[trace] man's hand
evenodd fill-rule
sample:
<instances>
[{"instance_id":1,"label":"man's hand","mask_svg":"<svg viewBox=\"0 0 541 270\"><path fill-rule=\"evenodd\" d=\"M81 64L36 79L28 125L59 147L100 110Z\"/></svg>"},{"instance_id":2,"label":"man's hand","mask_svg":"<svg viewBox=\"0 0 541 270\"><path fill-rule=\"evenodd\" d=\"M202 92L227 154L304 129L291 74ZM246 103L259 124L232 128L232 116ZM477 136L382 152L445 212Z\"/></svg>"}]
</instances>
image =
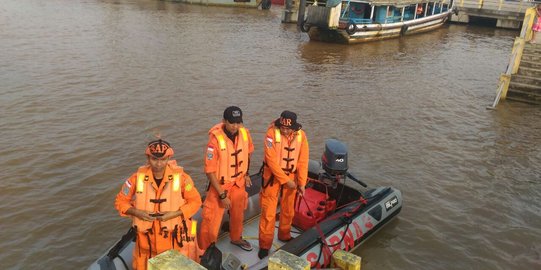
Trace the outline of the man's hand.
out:
<instances>
[{"instance_id":1,"label":"man's hand","mask_svg":"<svg viewBox=\"0 0 541 270\"><path fill-rule=\"evenodd\" d=\"M224 207L222 208L229 209L230 209L231 205L231 202L229 198L228 197L224 198L226 199L220 200L220 205Z\"/></svg>"},{"instance_id":2,"label":"man's hand","mask_svg":"<svg viewBox=\"0 0 541 270\"><path fill-rule=\"evenodd\" d=\"M304 186L300 186L299 184L298 189L298 193L299 191L300 195L304 196L305 191L305 187Z\"/></svg>"},{"instance_id":3,"label":"man's hand","mask_svg":"<svg viewBox=\"0 0 541 270\"><path fill-rule=\"evenodd\" d=\"M252 186L252 182L250 176L247 174L245 177L246 187L250 187Z\"/></svg>"},{"instance_id":4,"label":"man's hand","mask_svg":"<svg viewBox=\"0 0 541 270\"><path fill-rule=\"evenodd\" d=\"M295 182L291 180L290 180L284 185L288 188L291 189L295 189L297 186Z\"/></svg>"},{"instance_id":5,"label":"man's hand","mask_svg":"<svg viewBox=\"0 0 541 270\"><path fill-rule=\"evenodd\" d=\"M151 213L146 211L137 209L133 207L126 211L126 214L134 216L142 220L147 221L154 221L156 218L150 215Z\"/></svg>"},{"instance_id":6,"label":"man's hand","mask_svg":"<svg viewBox=\"0 0 541 270\"><path fill-rule=\"evenodd\" d=\"M160 221L166 221L179 216L183 213L179 210L180 211L170 211L160 212L162 215L155 218L158 219Z\"/></svg>"}]
</instances>

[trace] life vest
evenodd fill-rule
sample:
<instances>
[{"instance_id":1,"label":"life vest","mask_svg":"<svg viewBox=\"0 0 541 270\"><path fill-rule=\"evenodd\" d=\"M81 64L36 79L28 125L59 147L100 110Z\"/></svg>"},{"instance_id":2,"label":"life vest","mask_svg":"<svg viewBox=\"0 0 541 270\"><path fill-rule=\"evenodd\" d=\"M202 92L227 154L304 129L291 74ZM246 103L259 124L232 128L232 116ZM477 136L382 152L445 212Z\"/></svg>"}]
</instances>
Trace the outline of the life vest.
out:
<instances>
[{"instance_id":1,"label":"life vest","mask_svg":"<svg viewBox=\"0 0 541 270\"><path fill-rule=\"evenodd\" d=\"M298 159L300 155L300 150L302 145L303 131L301 130L295 131L293 135L294 137L290 142L287 137L283 139L279 128L274 127L274 142L273 147L277 155L275 156L280 159L277 161L286 175L288 175L296 173Z\"/></svg>"},{"instance_id":2,"label":"life vest","mask_svg":"<svg viewBox=\"0 0 541 270\"><path fill-rule=\"evenodd\" d=\"M247 130L243 127L239 128L235 143L228 139L222 127L224 124L219 124L210 130L210 133L217 138L220 155L219 164L217 174L217 178L223 189L229 189L232 185L236 183L241 187L244 182L244 176L248 170L249 146L249 140Z\"/></svg>"},{"instance_id":3,"label":"life vest","mask_svg":"<svg viewBox=\"0 0 541 270\"><path fill-rule=\"evenodd\" d=\"M155 213L159 211L172 211L179 210L181 206L185 204L185 200L182 196L183 178L182 180L183 168L176 165L176 161L173 160L168 162L165 170L164 177L162 181L163 189L159 193L159 189L149 177L153 177L151 169L149 165L143 166L138 169L136 179L135 208ZM171 232L175 229L176 225L180 226L182 223L182 217L177 217L160 223L161 230ZM153 221L146 221L133 217L133 226L140 232L145 232L152 229Z\"/></svg>"},{"instance_id":4,"label":"life vest","mask_svg":"<svg viewBox=\"0 0 541 270\"><path fill-rule=\"evenodd\" d=\"M423 14L423 6L421 5L419 5L416 10L416 14L419 15Z\"/></svg>"}]
</instances>

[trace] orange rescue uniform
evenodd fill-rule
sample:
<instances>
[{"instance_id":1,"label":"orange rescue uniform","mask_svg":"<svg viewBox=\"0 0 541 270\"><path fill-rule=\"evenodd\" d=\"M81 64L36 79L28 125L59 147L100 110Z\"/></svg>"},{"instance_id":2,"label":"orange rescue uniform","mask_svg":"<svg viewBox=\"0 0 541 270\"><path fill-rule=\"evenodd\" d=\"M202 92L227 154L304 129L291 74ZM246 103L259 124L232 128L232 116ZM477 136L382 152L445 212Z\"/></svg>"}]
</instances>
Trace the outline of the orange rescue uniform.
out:
<instances>
[{"instance_id":1,"label":"orange rescue uniform","mask_svg":"<svg viewBox=\"0 0 541 270\"><path fill-rule=\"evenodd\" d=\"M133 254L133 269L142 270L147 269L147 260L171 248L177 250L195 261L199 261L199 251L195 241L196 231L196 224L192 224L191 217L197 212L201 205L201 197L190 176L183 171L182 167L177 166L174 160L167 164L162 182L161 181L159 188L154 180L151 168L147 165L139 168L137 172L127 179L116 197L115 206L121 216L126 216L126 211L133 207L137 209L155 213L180 210L183 215L163 222L158 220L146 221L133 217L133 225L137 232L136 243Z\"/></svg>"},{"instance_id":2,"label":"orange rescue uniform","mask_svg":"<svg viewBox=\"0 0 541 270\"><path fill-rule=\"evenodd\" d=\"M423 15L423 4L418 4L416 11L416 14L419 15Z\"/></svg>"},{"instance_id":3,"label":"orange rescue uniform","mask_svg":"<svg viewBox=\"0 0 541 270\"><path fill-rule=\"evenodd\" d=\"M244 212L247 206L247 193L245 187L245 177L248 171L249 162L249 158L254 149L250 133L247 129L243 127L239 128L238 133L235 138L235 142L231 141L224 132L224 124L220 123L209 129L209 138L205 160L205 173L214 173L222 189L227 192L227 196L231 202L231 206L229 210L230 217L229 226L230 239L235 242L241 240L243 228ZM224 212L224 208L219 197L218 191L209 183L209 187L207 193L206 198L203 204L201 228L198 236L200 249L206 249L212 243L217 241L219 231Z\"/></svg>"},{"instance_id":4,"label":"orange rescue uniform","mask_svg":"<svg viewBox=\"0 0 541 270\"><path fill-rule=\"evenodd\" d=\"M270 250L274 237L275 223L278 199L280 190L282 190L281 204L278 234L278 238L282 240L289 240L291 237L290 233L292 221L294 216L294 205L296 190L287 188L282 186L290 180L294 181L298 186L303 187L306 185L308 172L309 150L308 142L304 132L300 130L294 132L288 137L284 137L281 133L279 128L275 126L273 122L267 131L264 146L263 186L260 194L261 216L259 228L259 244L261 249L266 249Z\"/></svg>"}]
</instances>

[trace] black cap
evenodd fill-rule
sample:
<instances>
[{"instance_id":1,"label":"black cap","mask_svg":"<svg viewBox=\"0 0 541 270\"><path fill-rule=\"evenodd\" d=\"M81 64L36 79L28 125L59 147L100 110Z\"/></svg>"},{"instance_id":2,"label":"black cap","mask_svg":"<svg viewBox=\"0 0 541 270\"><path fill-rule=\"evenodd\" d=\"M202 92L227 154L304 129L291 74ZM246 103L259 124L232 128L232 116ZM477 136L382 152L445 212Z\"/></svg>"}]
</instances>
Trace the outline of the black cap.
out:
<instances>
[{"instance_id":1,"label":"black cap","mask_svg":"<svg viewBox=\"0 0 541 270\"><path fill-rule=\"evenodd\" d=\"M223 115L223 119L227 120L230 123L243 123L242 116L242 111L239 107L235 106L230 106L225 109Z\"/></svg>"},{"instance_id":2,"label":"black cap","mask_svg":"<svg viewBox=\"0 0 541 270\"><path fill-rule=\"evenodd\" d=\"M297 123L297 116L294 112L288 111L287 110L282 112L280 118L278 118L275 122L275 126L280 127L286 127L290 128L294 130L299 130L303 127L302 126L301 124Z\"/></svg>"}]
</instances>

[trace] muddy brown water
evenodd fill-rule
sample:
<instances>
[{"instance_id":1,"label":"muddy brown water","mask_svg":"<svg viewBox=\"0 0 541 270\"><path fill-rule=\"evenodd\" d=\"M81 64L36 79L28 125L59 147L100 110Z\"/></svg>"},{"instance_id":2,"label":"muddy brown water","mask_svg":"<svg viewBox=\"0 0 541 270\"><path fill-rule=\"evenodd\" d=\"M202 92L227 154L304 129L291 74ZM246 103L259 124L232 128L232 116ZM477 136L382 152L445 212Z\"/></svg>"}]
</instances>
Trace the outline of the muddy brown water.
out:
<instances>
[{"instance_id":1,"label":"muddy brown water","mask_svg":"<svg viewBox=\"0 0 541 270\"><path fill-rule=\"evenodd\" d=\"M112 204L125 178L144 162L144 146L157 130L175 147L177 158L203 191L206 183L202 167L208 129L220 119L224 107L234 104L242 107L256 146L252 172L261 165L264 129L284 109L296 111L309 139L312 159L320 159L326 138L336 138L348 144L351 172L371 186L394 186L404 193L404 208L398 217L354 252L362 256L364 269L541 269L541 108L519 103L503 102L495 112L484 109L494 98L499 74L505 70L516 31L453 24L429 33L399 39L349 46L312 42L292 25L280 24L280 6L268 11L198 6L151 0L98 1L94 0L3 0L0 4L0 209L0 263L2 269L84 269L101 255L129 228L129 221L119 217Z\"/></svg>"}]
</instances>

